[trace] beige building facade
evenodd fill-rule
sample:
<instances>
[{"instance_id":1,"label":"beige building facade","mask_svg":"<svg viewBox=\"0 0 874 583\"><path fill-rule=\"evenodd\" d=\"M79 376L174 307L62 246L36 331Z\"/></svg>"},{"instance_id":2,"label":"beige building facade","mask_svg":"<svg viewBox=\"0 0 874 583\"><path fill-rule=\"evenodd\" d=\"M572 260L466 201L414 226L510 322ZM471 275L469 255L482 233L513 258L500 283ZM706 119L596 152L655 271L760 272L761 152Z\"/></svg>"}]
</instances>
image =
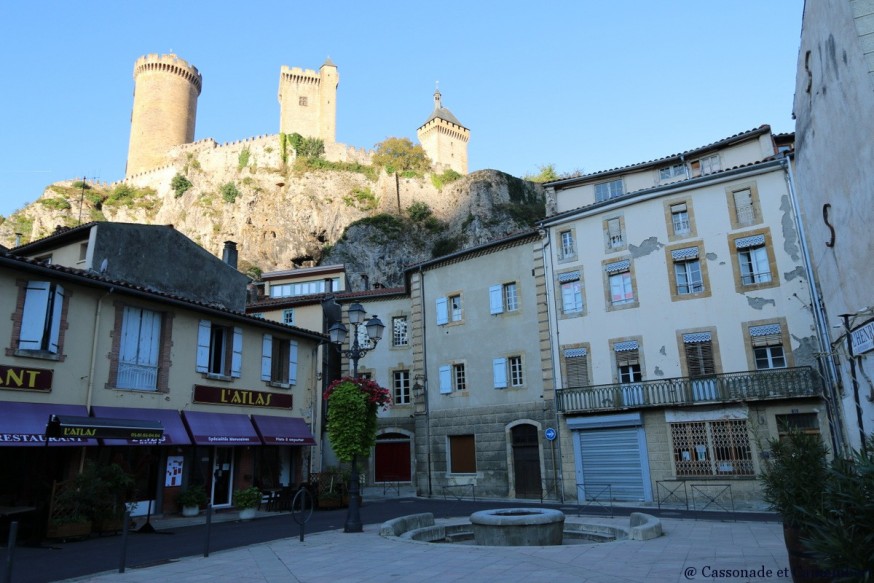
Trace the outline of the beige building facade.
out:
<instances>
[{"instance_id":1,"label":"beige building facade","mask_svg":"<svg viewBox=\"0 0 874 583\"><path fill-rule=\"evenodd\" d=\"M22 473L6 473L0 483L2 497L37 507L37 529L59 517L50 516L53 483L61 483L78 473L86 459L101 466L116 463L136 480L135 515L177 513L176 498L183 488L202 484L215 508L232 507L234 490L254 485L268 492L307 482L313 458L321 457L312 431L319 370L316 350L324 335L249 316L198 296L200 291L123 281L94 269L82 269L65 264L64 257L77 257L85 233L85 245L100 244L117 230L95 231L101 225L90 225L0 254L0 310L8 315L0 329L7 347L0 361L0 456L9 467L22 467ZM48 415L71 415L94 420L135 420L161 424L161 439L46 438ZM154 261L163 257L163 265L183 264L184 248L152 248ZM200 263L199 274L224 273L230 266L213 257ZM229 286L234 279L223 278L223 285ZM165 229L138 225L136 229ZM245 282L239 296L245 299Z\"/></svg>"},{"instance_id":2,"label":"beige building facade","mask_svg":"<svg viewBox=\"0 0 874 583\"><path fill-rule=\"evenodd\" d=\"M566 495L580 499L661 502L677 496L693 506L716 495L722 504L761 499L757 479L769 440L790 425L822 433L828 442L834 434L834 410L828 407L817 329L810 310L811 296L792 205L786 158L778 156L778 141L766 126L682 154L623 168L547 184L556 213L542 222L547 231L543 249L551 319L553 364L558 378L556 402L562 418L561 433Z\"/></svg>"}]
</instances>

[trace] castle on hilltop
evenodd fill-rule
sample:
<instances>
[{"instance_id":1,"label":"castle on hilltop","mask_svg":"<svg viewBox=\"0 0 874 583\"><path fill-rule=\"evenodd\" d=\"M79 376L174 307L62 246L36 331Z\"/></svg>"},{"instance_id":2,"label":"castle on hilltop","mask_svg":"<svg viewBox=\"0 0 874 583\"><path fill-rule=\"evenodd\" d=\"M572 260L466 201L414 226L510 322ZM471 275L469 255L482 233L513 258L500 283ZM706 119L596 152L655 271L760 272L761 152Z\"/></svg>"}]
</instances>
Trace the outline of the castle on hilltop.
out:
<instances>
[{"instance_id":1,"label":"castle on hilltop","mask_svg":"<svg viewBox=\"0 0 874 583\"><path fill-rule=\"evenodd\" d=\"M166 165L170 149L194 142L197 102L202 89L202 76L197 68L174 54L162 55L150 54L139 58L134 65L134 92L129 149L125 174L126 178ZM318 71L281 66L278 94L280 109L279 132L322 139L326 146L326 157L339 150L336 146L336 105L339 74L336 65L328 58ZM451 169L462 174L468 171L467 145L470 133L441 102L440 90L434 92L434 111L417 130L418 140L436 168Z\"/></svg>"}]
</instances>

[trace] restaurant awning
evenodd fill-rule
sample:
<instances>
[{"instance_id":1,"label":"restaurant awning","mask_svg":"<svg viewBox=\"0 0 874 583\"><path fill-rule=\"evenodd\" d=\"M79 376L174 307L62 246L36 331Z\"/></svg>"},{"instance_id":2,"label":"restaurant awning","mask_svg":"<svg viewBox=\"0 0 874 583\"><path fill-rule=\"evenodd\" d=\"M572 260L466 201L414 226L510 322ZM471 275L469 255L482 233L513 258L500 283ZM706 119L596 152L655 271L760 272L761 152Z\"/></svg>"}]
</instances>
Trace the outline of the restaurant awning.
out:
<instances>
[{"instance_id":1,"label":"restaurant awning","mask_svg":"<svg viewBox=\"0 0 874 583\"><path fill-rule=\"evenodd\" d=\"M265 445L316 445L315 440L308 426L302 418L260 415L253 415L252 420Z\"/></svg>"},{"instance_id":2,"label":"restaurant awning","mask_svg":"<svg viewBox=\"0 0 874 583\"><path fill-rule=\"evenodd\" d=\"M50 437L83 437L133 439L142 439L156 441L163 437L163 427L158 421L148 421L132 419L100 419L88 416L58 415L51 415L46 430L46 435Z\"/></svg>"},{"instance_id":3,"label":"restaurant awning","mask_svg":"<svg viewBox=\"0 0 874 583\"><path fill-rule=\"evenodd\" d=\"M110 446L125 445L191 445L191 441L186 430L178 411L169 409L134 408L120 407L92 406L92 415L99 419L135 419L147 421L158 421L163 427L163 435L159 440L137 439L104 439L103 443Z\"/></svg>"},{"instance_id":4,"label":"restaurant awning","mask_svg":"<svg viewBox=\"0 0 874 583\"><path fill-rule=\"evenodd\" d=\"M87 416L87 408L82 405L12 402L3 402L0 412L0 446L46 446L46 430L49 419L52 415ZM66 446L95 446L99 444L96 439L81 437L67 437L48 439L49 447Z\"/></svg>"},{"instance_id":5,"label":"restaurant awning","mask_svg":"<svg viewBox=\"0 0 874 583\"><path fill-rule=\"evenodd\" d=\"M248 416L243 414L226 414L206 412L184 411L183 416L190 435L194 443L198 445L232 446L237 445L261 445L262 443Z\"/></svg>"}]
</instances>

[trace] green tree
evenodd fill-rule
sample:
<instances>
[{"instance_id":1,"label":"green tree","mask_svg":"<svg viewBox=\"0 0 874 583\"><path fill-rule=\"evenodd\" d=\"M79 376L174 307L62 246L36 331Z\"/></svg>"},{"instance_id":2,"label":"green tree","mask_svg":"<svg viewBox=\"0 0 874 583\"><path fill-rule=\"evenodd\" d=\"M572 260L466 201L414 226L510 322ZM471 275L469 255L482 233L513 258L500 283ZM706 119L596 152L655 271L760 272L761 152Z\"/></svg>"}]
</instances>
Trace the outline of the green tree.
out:
<instances>
[{"instance_id":1,"label":"green tree","mask_svg":"<svg viewBox=\"0 0 874 583\"><path fill-rule=\"evenodd\" d=\"M192 183L184 176L181 174L176 174L171 181L171 187L175 192L175 197L178 198L182 196L186 191L192 187Z\"/></svg>"},{"instance_id":2,"label":"green tree","mask_svg":"<svg viewBox=\"0 0 874 583\"><path fill-rule=\"evenodd\" d=\"M542 183L557 180L561 177L556 170L554 164L547 164L538 166L539 173L532 175L527 174L522 177L525 181Z\"/></svg>"},{"instance_id":3,"label":"green tree","mask_svg":"<svg viewBox=\"0 0 874 583\"><path fill-rule=\"evenodd\" d=\"M389 174L409 172L422 174L431 169L431 163L422 146L413 144L408 138L390 137L377 144L372 160L374 165L384 167Z\"/></svg>"}]
</instances>

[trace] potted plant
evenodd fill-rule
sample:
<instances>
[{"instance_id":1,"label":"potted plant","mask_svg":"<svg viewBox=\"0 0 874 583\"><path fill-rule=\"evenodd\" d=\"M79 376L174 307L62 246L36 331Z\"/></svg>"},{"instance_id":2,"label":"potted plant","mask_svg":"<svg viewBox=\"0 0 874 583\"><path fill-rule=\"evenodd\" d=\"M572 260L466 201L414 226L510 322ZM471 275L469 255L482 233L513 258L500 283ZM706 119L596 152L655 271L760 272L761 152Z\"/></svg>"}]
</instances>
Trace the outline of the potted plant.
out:
<instances>
[{"instance_id":1,"label":"potted plant","mask_svg":"<svg viewBox=\"0 0 874 583\"><path fill-rule=\"evenodd\" d=\"M90 518L94 496L89 483L78 477L64 482L54 482L50 505L49 516L46 533L47 538L65 540L86 538L92 532L92 522Z\"/></svg>"},{"instance_id":2,"label":"potted plant","mask_svg":"<svg viewBox=\"0 0 874 583\"><path fill-rule=\"evenodd\" d=\"M197 516L200 511L200 507L207 503L208 498L204 486L199 485L192 485L181 491L177 498L177 502L182 508L182 512L183 516L190 517Z\"/></svg>"},{"instance_id":3,"label":"potted plant","mask_svg":"<svg viewBox=\"0 0 874 583\"><path fill-rule=\"evenodd\" d=\"M240 520L249 520L255 516L255 512L260 503L263 495L257 487L251 487L234 491L233 498L234 506L238 508L240 512Z\"/></svg>"},{"instance_id":4,"label":"potted plant","mask_svg":"<svg viewBox=\"0 0 874 583\"><path fill-rule=\"evenodd\" d=\"M317 503L319 508L338 508L346 505L348 501L346 482L346 476L339 468L333 467L329 467L318 475L317 494Z\"/></svg>"},{"instance_id":5,"label":"potted plant","mask_svg":"<svg viewBox=\"0 0 874 583\"><path fill-rule=\"evenodd\" d=\"M114 463L107 466L88 465L82 475L83 479L92 481L94 497L91 513L93 528L97 533L116 532L122 530L124 524L125 506L129 492L134 483L134 479L124 471L122 467Z\"/></svg>"},{"instance_id":6,"label":"potted plant","mask_svg":"<svg viewBox=\"0 0 874 583\"><path fill-rule=\"evenodd\" d=\"M784 534L792 577L794 583L828 581L826 577L819 576L820 569L803 541L810 537L810 517L823 515L823 498L828 478L827 450L818 434L808 434L793 430L781 439L773 439L768 442L770 452L766 457L761 480L763 484L763 497L782 518Z\"/></svg>"}]
</instances>

